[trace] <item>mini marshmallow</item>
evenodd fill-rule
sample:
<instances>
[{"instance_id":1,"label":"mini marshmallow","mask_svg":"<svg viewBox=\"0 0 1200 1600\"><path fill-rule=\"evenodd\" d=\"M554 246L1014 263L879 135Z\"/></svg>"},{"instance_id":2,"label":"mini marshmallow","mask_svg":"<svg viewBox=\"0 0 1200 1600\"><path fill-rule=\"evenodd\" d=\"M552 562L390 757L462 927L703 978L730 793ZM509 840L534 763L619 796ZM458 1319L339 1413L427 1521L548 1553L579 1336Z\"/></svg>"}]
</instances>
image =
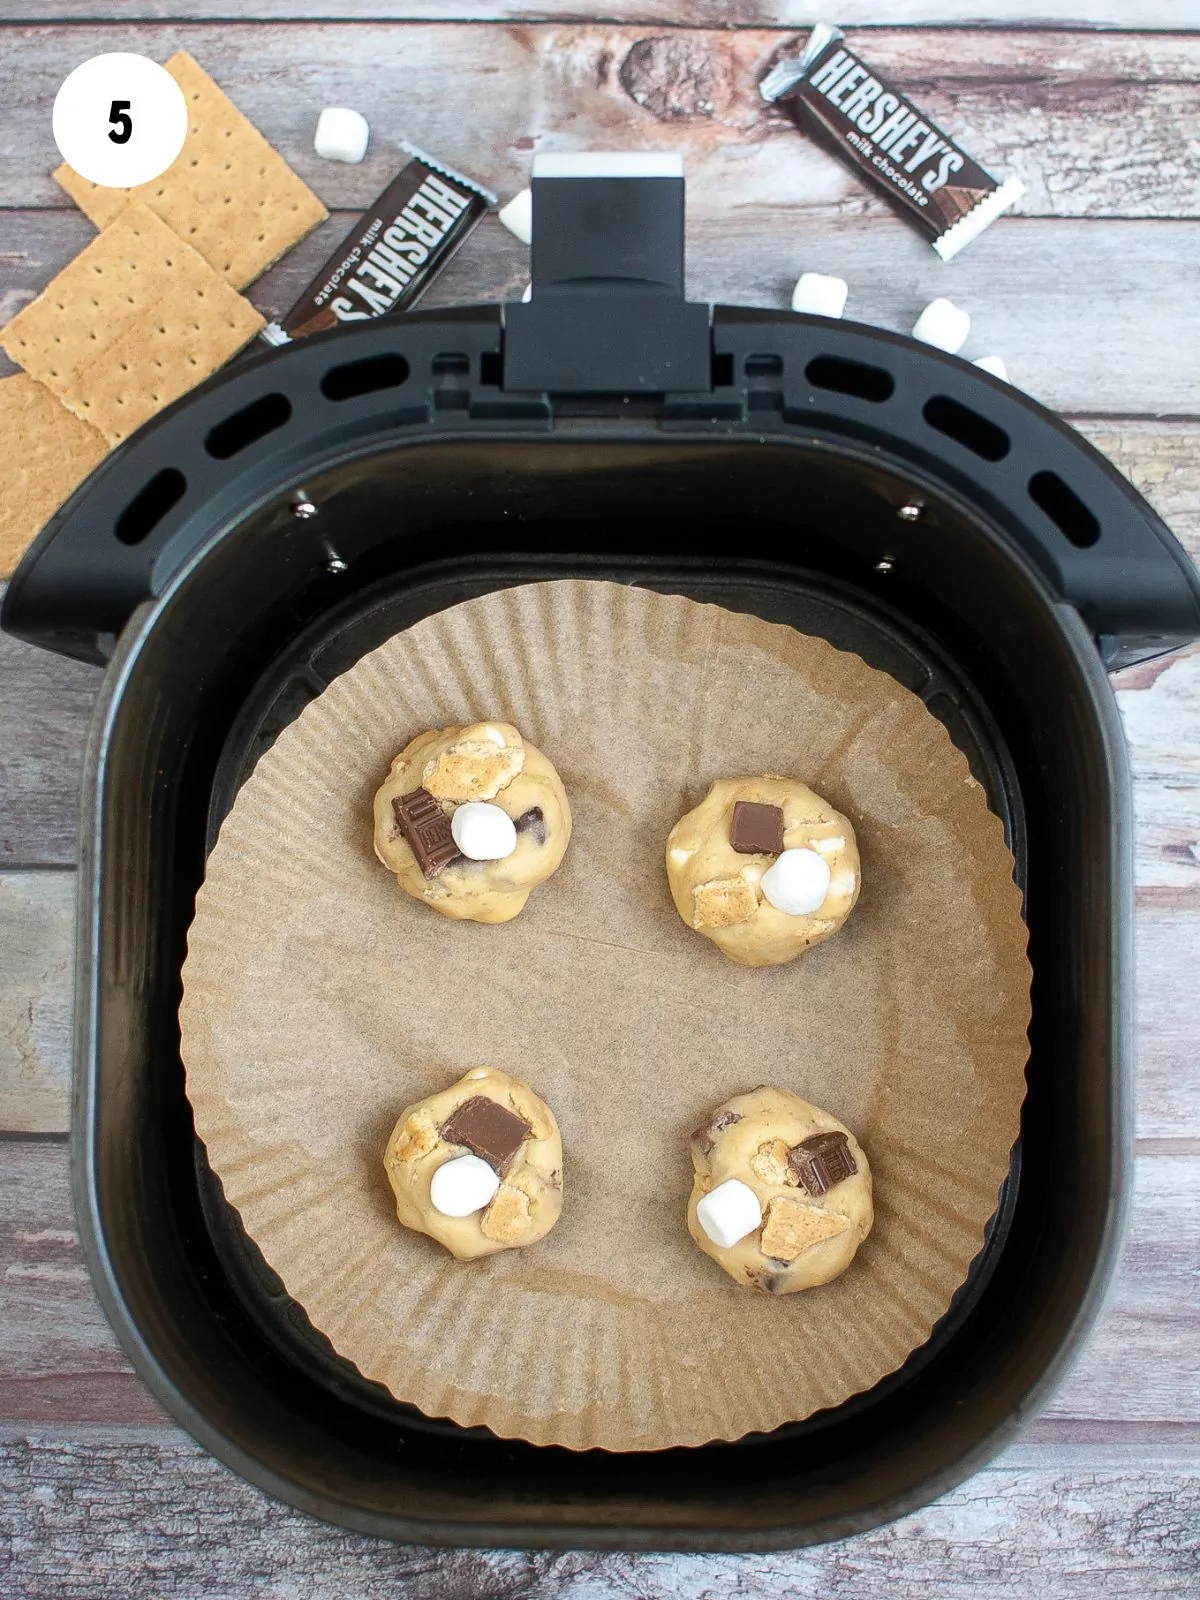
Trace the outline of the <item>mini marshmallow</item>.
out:
<instances>
[{"instance_id":1,"label":"mini marshmallow","mask_svg":"<svg viewBox=\"0 0 1200 1600\"><path fill-rule=\"evenodd\" d=\"M1003 359L997 355L987 355L974 360L972 364L991 375L1005 382L1009 381L1007 368Z\"/></svg>"},{"instance_id":2,"label":"mini marshmallow","mask_svg":"<svg viewBox=\"0 0 1200 1600\"><path fill-rule=\"evenodd\" d=\"M818 910L823 903L830 887L831 873L829 865L816 851L806 848L785 849L762 877L761 886L764 896L773 907L791 915L808 915Z\"/></svg>"},{"instance_id":3,"label":"mini marshmallow","mask_svg":"<svg viewBox=\"0 0 1200 1600\"><path fill-rule=\"evenodd\" d=\"M433 1174L430 1190L431 1203L438 1212L445 1216L459 1218L469 1216L490 1204L500 1186L500 1178L491 1166L476 1155L468 1153L444 1162Z\"/></svg>"},{"instance_id":4,"label":"mini marshmallow","mask_svg":"<svg viewBox=\"0 0 1200 1600\"><path fill-rule=\"evenodd\" d=\"M913 337L951 354L957 353L965 343L971 326L969 314L944 297L937 297L924 308L913 328Z\"/></svg>"},{"instance_id":5,"label":"mini marshmallow","mask_svg":"<svg viewBox=\"0 0 1200 1600\"><path fill-rule=\"evenodd\" d=\"M793 311L836 318L840 318L843 314L848 295L848 286L845 281L835 276L806 272L798 280L793 291L791 305Z\"/></svg>"},{"instance_id":6,"label":"mini marshmallow","mask_svg":"<svg viewBox=\"0 0 1200 1600\"><path fill-rule=\"evenodd\" d=\"M755 1192L744 1182L735 1178L724 1181L702 1198L697 1204L696 1213L697 1220L710 1241L722 1248L730 1248L762 1224L763 1213Z\"/></svg>"},{"instance_id":7,"label":"mini marshmallow","mask_svg":"<svg viewBox=\"0 0 1200 1600\"><path fill-rule=\"evenodd\" d=\"M516 847L516 831L514 822L502 808L490 802L471 801L458 805L451 817L451 831L454 842L465 857L475 861L488 861L504 859L513 853Z\"/></svg>"},{"instance_id":8,"label":"mini marshmallow","mask_svg":"<svg viewBox=\"0 0 1200 1600\"><path fill-rule=\"evenodd\" d=\"M314 150L324 159L357 165L363 160L368 146L370 131L368 121L353 109L328 107L320 113L314 138Z\"/></svg>"},{"instance_id":9,"label":"mini marshmallow","mask_svg":"<svg viewBox=\"0 0 1200 1600\"><path fill-rule=\"evenodd\" d=\"M522 242L527 245L531 245L533 221L531 189L527 188L521 191L499 210L498 215L500 222Z\"/></svg>"}]
</instances>

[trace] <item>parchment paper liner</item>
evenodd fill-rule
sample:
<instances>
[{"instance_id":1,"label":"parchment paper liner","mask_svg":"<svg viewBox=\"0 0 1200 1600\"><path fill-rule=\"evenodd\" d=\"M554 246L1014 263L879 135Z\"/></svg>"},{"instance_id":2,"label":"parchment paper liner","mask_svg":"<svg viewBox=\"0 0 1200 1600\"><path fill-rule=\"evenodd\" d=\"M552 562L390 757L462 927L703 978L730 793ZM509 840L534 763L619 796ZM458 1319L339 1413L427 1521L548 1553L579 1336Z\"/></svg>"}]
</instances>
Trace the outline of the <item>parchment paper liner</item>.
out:
<instances>
[{"instance_id":1,"label":"parchment paper liner","mask_svg":"<svg viewBox=\"0 0 1200 1600\"><path fill-rule=\"evenodd\" d=\"M699 1444L801 1419L874 1384L923 1342L969 1270L1006 1173L1024 1091L1030 975L1011 856L964 758L913 693L821 640L710 606L606 583L567 581L511 589L454 607L398 635L335 682L279 739L242 790L211 857L190 936L181 1019L188 1092L212 1165L264 1255L315 1323L360 1370L427 1413L539 1443L621 1450ZM447 921L402 894L371 852L371 797L393 754L419 729L484 716L509 719L556 761L572 801L576 833L564 864L514 923L496 928ZM876 1226L848 1273L825 1289L774 1300L735 1287L687 1238L688 1131L725 1096L764 1081L791 1087L848 1122L867 1150L875 1176ZM667 891L662 855L668 829L717 776L766 771L799 775L854 819L863 861L863 898L844 931L794 964L771 970L740 970L678 920ZM380 1156L399 1109L482 1062L526 1076L557 1112L565 1144L565 1211L541 1245L465 1265L396 1223Z\"/></svg>"}]
</instances>

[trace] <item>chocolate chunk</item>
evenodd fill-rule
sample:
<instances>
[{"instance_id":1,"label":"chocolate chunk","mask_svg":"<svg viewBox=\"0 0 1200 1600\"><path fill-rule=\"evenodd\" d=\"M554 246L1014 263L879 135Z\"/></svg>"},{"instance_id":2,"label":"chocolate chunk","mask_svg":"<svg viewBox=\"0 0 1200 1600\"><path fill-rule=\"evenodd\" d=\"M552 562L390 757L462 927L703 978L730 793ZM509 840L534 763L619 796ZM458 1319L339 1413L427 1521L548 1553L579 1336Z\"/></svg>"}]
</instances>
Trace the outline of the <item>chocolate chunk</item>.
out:
<instances>
[{"instance_id":1,"label":"chocolate chunk","mask_svg":"<svg viewBox=\"0 0 1200 1600\"><path fill-rule=\"evenodd\" d=\"M540 846L545 844L547 833L543 812L540 807L536 806L530 808L515 820L514 826L518 835L527 832L533 832L536 843Z\"/></svg>"},{"instance_id":2,"label":"chocolate chunk","mask_svg":"<svg viewBox=\"0 0 1200 1600\"><path fill-rule=\"evenodd\" d=\"M453 838L450 819L443 811L438 801L422 787L394 798L392 804L399 829L412 850L422 875L432 879L447 866L463 858Z\"/></svg>"},{"instance_id":3,"label":"chocolate chunk","mask_svg":"<svg viewBox=\"0 0 1200 1600\"><path fill-rule=\"evenodd\" d=\"M784 817L782 807L754 802L739 801L734 805L730 831L730 844L735 852L750 854L780 854L783 850Z\"/></svg>"},{"instance_id":4,"label":"chocolate chunk","mask_svg":"<svg viewBox=\"0 0 1200 1600\"><path fill-rule=\"evenodd\" d=\"M841 29L818 23L800 57L779 62L759 86L764 100L788 102L796 121L874 184L929 236L936 252L948 261L1020 198L1024 186L1014 177L999 183L892 83L874 73L845 42Z\"/></svg>"},{"instance_id":5,"label":"chocolate chunk","mask_svg":"<svg viewBox=\"0 0 1200 1600\"><path fill-rule=\"evenodd\" d=\"M789 1164L804 1189L812 1196L821 1196L836 1184L853 1175L857 1170L846 1135L838 1131L829 1131L810 1137L789 1151Z\"/></svg>"},{"instance_id":6,"label":"chocolate chunk","mask_svg":"<svg viewBox=\"0 0 1200 1600\"><path fill-rule=\"evenodd\" d=\"M705 1155L710 1153L714 1146L716 1136L730 1126L742 1120L742 1114L727 1109L718 1112L710 1121L697 1127L691 1135L691 1139Z\"/></svg>"},{"instance_id":7,"label":"chocolate chunk","mask_svg":"<svg viewBox=\"0 0 1200 1600\"><path fill-rule=\"evenodd\" d=\"M523 1118L489 1097L476 1095L459 1107L440 1129L440 1138L451 1144L464 1145L503 1176L522 1143L531 1136L532 1130Z\"/></svg>"}]
</instances>

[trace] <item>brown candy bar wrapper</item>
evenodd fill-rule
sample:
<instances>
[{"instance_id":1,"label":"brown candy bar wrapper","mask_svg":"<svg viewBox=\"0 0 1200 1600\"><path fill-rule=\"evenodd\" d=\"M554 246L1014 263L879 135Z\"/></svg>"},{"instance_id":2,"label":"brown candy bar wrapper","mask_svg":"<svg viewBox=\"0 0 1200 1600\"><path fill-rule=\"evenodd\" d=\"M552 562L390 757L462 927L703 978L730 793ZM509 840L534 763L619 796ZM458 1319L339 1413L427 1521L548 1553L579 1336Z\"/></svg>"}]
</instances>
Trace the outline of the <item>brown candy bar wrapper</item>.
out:
<instances>
[{"instance_id":1,"label":"brown candy bar wrapper","mask_svg":"<svg viewBox=\"0 0 1200 1600\"><path fill-rule=\"evenodd\" d=\"M266 1260L343 1358L425 1413L539 1444L644 1451L772 1430L869 1388L927 1339L978 1255L1020 1125L1030 978L1020 897L1001 823L944 727L907 688L829 644L757 618L623 584L566 580L512 587L436 612L363 657L286 727L240 791L209 860L189 937L180 1025L188 1091L212 1167ZM403 892L372 852L371 800L397 752L418 732L484 717L512 722L554 761L570 797L576 832L561 867L511 923L493 926L448 920ZM729 1098L765 1081L795 1090L852 1128L871 1165L877 1221L848 1271L825 1287L780 1298L736 1286L687 1234L691 1129L702 1149L720 1133ZM786 968L739 968L678 919L664 874L664 839L715 778L765 771L795 773L852 819L862 857L863 895L845 929ZM558 1226L537 1245L466 1263L397 1223L381 1157L399 1112L485 1062L532 1082L562 1129L567 1203ZM498 1158L505 1146L469 1123L477 1144Z\"/></svg>"},{"instance_id":2,"label":"brown candy bar wrapper","mask_svg":"<svg viewBox=\"0 0 1200 1600\"><path fill-rule=\"evenodd\" d=\"M868 178L931 237L934 250L947 262L1019 199L1025 186L1016 178L997 181L898 90L877 75L846 45L841 30L821 23L814 28L801 58L780 61L759 86L762 97L771 102L787 100L799 124L829 145Z\"/></svg>"},{"instance_id":3,"label":"brown candy bar wrapper","mask_svg":"<svg viewBox=\"0 0 1200 1600\"><path fill-rule=\"evenodd\" d=\"M405 143L401 147L412 157L330 257L290 311L280 321L269 324L262 335L269 343L280 344L343 324L404 312L415 304L497 199L488 189Z\"/></svg>"}]
</instances>

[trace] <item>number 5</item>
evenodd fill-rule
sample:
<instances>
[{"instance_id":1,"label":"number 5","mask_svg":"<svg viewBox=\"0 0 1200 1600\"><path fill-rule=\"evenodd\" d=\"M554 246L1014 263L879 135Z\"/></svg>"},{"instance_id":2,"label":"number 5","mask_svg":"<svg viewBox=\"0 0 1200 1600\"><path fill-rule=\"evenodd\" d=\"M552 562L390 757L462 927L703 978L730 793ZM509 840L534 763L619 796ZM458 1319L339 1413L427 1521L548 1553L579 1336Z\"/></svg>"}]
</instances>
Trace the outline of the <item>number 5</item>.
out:
<instances>
[{"instance_id":1,"label":"number 5","mask_svg":"<svg viewBox=\"0 0 1200 1600\"><path fill-rule=\"evenodd\" d=\"M115 144L121 145L128 142L132 133L132 122L129 113L131 102L115 100L110 105L109 121L117 126L109 131L108 138Z\"/></svg>"}]
</instances>

